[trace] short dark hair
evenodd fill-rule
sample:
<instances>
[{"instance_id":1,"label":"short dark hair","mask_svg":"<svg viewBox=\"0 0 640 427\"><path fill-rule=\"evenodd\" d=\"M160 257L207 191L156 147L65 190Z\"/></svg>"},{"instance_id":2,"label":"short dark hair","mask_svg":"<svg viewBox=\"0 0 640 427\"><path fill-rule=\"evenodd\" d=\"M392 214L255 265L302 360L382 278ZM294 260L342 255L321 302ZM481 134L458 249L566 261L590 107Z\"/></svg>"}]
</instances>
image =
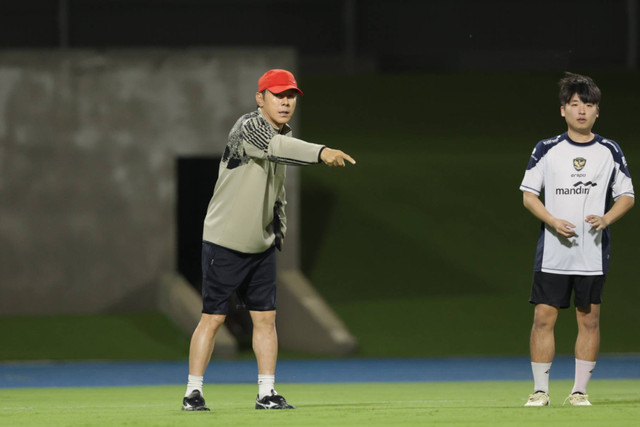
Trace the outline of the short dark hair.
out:
<instances>
[{"instance_id":1,"label":"short dark hair","mask_svg":"<svg viewBox=\"0 0 640 427\"><path fill-rule=\"evenodd\" d=\"M589 103L598 105L600 103L601 95L601 91L595 83L590 77L568 72L565 72L565 77L559 81L559 88L560 86L559 96L560 104L564 105L569 103L573 95L577 93L581 101L585 103Z\"/></svg>"}]
</instances>

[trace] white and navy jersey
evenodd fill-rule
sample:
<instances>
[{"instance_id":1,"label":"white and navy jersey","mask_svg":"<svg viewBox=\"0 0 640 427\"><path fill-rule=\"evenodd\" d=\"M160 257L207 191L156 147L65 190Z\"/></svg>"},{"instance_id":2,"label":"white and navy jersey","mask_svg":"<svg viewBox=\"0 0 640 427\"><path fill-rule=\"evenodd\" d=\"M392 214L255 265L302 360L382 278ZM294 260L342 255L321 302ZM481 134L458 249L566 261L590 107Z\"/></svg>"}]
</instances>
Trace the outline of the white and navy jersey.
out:
<instances>
[{"instance_id":1,"label":"white and navy jersey","mask_svg":"<svg viewBox=\"0 0 640 427\"><path fill-rule=\"evenodd\" d=\"M588 275L599 275L608 273L610 250L609 228L597 231L584 221L588 215L604 215L610 207L611 200L616 200L623 195L635 197L631 177L622 151L617 143L597 135L590 143L575 143L564 133L553 138L541 141L535 146L519 189L539 195L544 191L544 203L546 208L554 217L566 220L576 226L575 230L576 236L569 238L562 237L543 222L537 248L534 270L557 274Z\"/></svg>"}]
</instances>

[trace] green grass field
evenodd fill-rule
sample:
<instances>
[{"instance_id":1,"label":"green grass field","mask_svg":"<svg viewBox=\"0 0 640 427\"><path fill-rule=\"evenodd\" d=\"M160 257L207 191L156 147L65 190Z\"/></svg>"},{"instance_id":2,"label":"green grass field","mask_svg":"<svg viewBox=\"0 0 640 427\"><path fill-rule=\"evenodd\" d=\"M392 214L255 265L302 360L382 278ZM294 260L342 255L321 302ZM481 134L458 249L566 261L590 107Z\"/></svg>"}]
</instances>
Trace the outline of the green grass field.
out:
<instances>
[{"instance_id":1,"label":"green grass field","mask_svg":"<svg viewBox=\"0 0 640 427\"><path fill-rule=\"evenodd\" d=\"M636 426L640 417L640 380L593 380L590 384L592 407L561 406L570 389L571 381L551 381L552 406L547 408L523 408L531 382L384 383L336 384L279 384L279 391L299 408L292 411L256 411L252 401L256 389L254 384L205 386L205 396L213 412L186 413L179 410L184 386L38 389L0 389L0 424L4 426L181 426L320 426L437 425L478 426L544 425L551 426Z\"/></svg>"},{"instance_id":2,"label":"green grass field","mask_svg":"<svg viewBox=\"0 0 640 427\"><path fill-rule=\"evenodd\" d=\"M172 360L186 359L188 355L189 337L184 333L164 315L158 312L147 311L138 313L89 315L31 316L0 316L0 357L0 361L35 360Z\"/></svg>"}]
</instances>

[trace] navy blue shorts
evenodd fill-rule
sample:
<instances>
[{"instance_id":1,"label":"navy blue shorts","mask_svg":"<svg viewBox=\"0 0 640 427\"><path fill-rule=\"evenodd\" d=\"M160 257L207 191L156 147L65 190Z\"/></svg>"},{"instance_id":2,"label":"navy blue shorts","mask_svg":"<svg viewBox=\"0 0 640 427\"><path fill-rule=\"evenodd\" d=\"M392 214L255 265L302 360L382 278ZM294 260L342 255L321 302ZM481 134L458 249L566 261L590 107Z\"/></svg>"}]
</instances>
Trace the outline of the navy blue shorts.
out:
<instances>
[{"instance_id":1,"label":"navy blue shorts","mask_svg":"<svg viewBox=\"0 0 640 427\"><path fill-rule=\"evenodd\" d=\"M202 312L208 314L228 314L229 300L234 292L243 306L248 310L261 311L268 311L275 310L276 296L276 261L275 248L271 247L263 253L247 254L225 248L207 241L203 241L202 252L202 263L203 281L202 286L203 308Z\"/></svg>"},{"instance_id":2,"label":"navy blue shorts","mask_svg":"<svg viewBox=\"0 0 640 427\"><path fill-rule=\"evenodd\" d=\"M605 281L606 275L585 276L579 275L564 275L541 272L534 272L534 275L529 302L535 304L540 303L561 308L568 308L570 305L571 293L574 292L574 307L584 307L593 304L601 304L602 300L602 294Z\"/></svg>"}]
</instances>

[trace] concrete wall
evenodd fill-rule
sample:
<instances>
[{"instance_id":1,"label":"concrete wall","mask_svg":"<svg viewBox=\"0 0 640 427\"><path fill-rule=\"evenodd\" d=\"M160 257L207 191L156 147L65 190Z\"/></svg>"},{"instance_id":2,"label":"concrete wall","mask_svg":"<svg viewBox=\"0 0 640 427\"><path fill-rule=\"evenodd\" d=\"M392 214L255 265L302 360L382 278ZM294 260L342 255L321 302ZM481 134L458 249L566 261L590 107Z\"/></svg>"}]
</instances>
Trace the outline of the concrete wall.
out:
<instances>
[{"instance_id":1,"label":"concrete wall","mask_svg":"<svg viewBox=\"0 0 640 427\"><path fill-rule=\"evenodd\" d=\"M177 156L221 154L230 128L240 115L255 108L254 96L259 76L269 67L296 69L295 53L287 49L233 50L206 50L40 51L0 52L0 314L90 313L154 308L157 287L163 274L175 271L175 228L175 160ZM288 194L291 233L279 264L284 268L297 268L297 170L289 167Z\"/></svg>"}]
</instances>

